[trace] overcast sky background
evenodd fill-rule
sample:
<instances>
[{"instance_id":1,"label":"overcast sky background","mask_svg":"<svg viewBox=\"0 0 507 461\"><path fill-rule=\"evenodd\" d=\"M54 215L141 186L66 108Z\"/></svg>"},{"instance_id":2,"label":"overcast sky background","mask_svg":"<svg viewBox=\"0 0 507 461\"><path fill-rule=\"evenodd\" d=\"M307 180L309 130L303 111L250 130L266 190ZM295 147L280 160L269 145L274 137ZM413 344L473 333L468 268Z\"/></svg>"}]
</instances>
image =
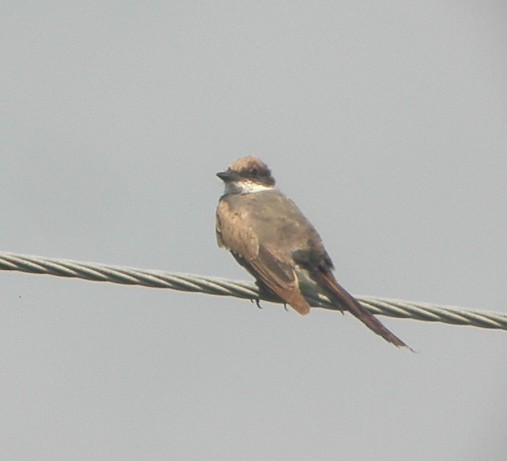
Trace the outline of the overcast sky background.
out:
<instances>
[{"instance_id":1,"label":"overcast sky background","mask_svg":"<svg viewBox=\"0 0 507 461\"><path fill-rule=\"evenodd\" d=\"M260 155L270 166L281 187L317 226L335 263L338 280L353 293L448 304L506 312L507 236L507 2L423 1L244 2L3 2L0 20L0 247L5 251L250 280L228 253L215 247L214 212L223 185L214 175L242 155ZM385 324L420 353L396 350L350 316L317 309L305 318L268 302L262 310L241 300L2 271L0 281L0 458L8 460L261 459L300 460L505 460L506 444L507 336L505 332L384 318Z\"/></svg>"}]
</instances>

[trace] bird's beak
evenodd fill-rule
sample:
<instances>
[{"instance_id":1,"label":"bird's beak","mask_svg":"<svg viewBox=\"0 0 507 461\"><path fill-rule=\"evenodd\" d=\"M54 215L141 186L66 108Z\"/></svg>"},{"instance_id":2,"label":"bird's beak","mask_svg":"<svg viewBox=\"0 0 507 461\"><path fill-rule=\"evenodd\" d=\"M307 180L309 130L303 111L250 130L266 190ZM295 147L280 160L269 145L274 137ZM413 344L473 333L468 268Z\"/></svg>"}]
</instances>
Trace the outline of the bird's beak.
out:
<instances>
[{"instance_id":1,"label":"bird's beak","mask_svg":"<svg viewBox=\"0 0 507 461\"><path fill-rule=\"evenodd\" d=\"M237 174L227 170L228 171L219 172L216 174L219 178L225 182L235 181L233 180L237 179Z\"/></svg>"}]
</instances>

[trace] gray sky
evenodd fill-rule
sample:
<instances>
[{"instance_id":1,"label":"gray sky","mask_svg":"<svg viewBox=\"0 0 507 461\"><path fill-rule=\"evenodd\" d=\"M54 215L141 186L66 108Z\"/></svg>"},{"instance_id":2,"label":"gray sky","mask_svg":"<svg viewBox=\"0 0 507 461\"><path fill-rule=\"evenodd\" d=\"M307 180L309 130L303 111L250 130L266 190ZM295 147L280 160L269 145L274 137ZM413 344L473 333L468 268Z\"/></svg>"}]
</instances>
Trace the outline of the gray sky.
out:
<instances>
[{"instance_id":1,"label":"gray sky","mask_svg":"<svg viewBox=\"0 0 507 461\"><path fill-rule=\"evenodd\" d=\"M214 211L223 186L214 175L240 156L258 154L270 165L281 189L297 202L319 230L336 265L337 279L352 292L507 312L505 281L507 270L507 43L505 2L426 1L218 2L40 2L4 2L0 19L0 210L3 216L0 246L5 251L250 280L249 276L214 241ZM5 272L0 273L0 443L1 459L26 460L242 459L317 460L505 460L506 445L506 333L387 318L385 324L420 353L414 354L391 347L351 317L317 309L305 318L269 303L261 310L242 300Z\"/></svg>"}]
</instances>

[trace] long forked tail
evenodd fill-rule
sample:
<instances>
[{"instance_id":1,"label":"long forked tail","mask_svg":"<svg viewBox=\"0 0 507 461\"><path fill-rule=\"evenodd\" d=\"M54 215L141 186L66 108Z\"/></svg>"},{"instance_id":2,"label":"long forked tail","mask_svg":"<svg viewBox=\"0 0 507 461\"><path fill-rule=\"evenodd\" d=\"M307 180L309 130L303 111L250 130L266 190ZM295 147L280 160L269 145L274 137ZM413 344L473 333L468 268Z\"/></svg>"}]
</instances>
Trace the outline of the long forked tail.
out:
<instances>
[{"instance_id":1,"label":"long forked tail","mask_svg":"<svg viewBox=\"0 0 507 461\"><path fill-rule=\"evenodd\" d=\"M343 288L338 283L330 271L323 272L315 271L311 274L315 280L320 286L325 288L334 300L346 309L363 323L371 330L383 338L397 347L405 347L413 351L413 349L405 343L388 329L373 315L360 305L358 301Z\"/></svg>"}]
</instances>

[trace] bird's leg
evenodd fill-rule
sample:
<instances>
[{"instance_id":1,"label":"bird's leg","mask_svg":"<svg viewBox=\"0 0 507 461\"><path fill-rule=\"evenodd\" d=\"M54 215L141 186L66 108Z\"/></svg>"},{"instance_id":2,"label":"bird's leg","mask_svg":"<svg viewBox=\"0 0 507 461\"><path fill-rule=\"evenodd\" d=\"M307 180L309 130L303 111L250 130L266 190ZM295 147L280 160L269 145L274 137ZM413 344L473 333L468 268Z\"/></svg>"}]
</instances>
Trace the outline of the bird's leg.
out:
<instances>
[{"instance_id":1,"label":"bird's leg","mask_svg":"<svg viewBox=\"0 0 507 461\"><path fill-rule=\"evenodd\" d=\"M260 309L263 309L261 305L260 304L260 297L256 297L258 298L251 299L251 302L255 302L256 306Z\"/></svg>"}]
</instances>

